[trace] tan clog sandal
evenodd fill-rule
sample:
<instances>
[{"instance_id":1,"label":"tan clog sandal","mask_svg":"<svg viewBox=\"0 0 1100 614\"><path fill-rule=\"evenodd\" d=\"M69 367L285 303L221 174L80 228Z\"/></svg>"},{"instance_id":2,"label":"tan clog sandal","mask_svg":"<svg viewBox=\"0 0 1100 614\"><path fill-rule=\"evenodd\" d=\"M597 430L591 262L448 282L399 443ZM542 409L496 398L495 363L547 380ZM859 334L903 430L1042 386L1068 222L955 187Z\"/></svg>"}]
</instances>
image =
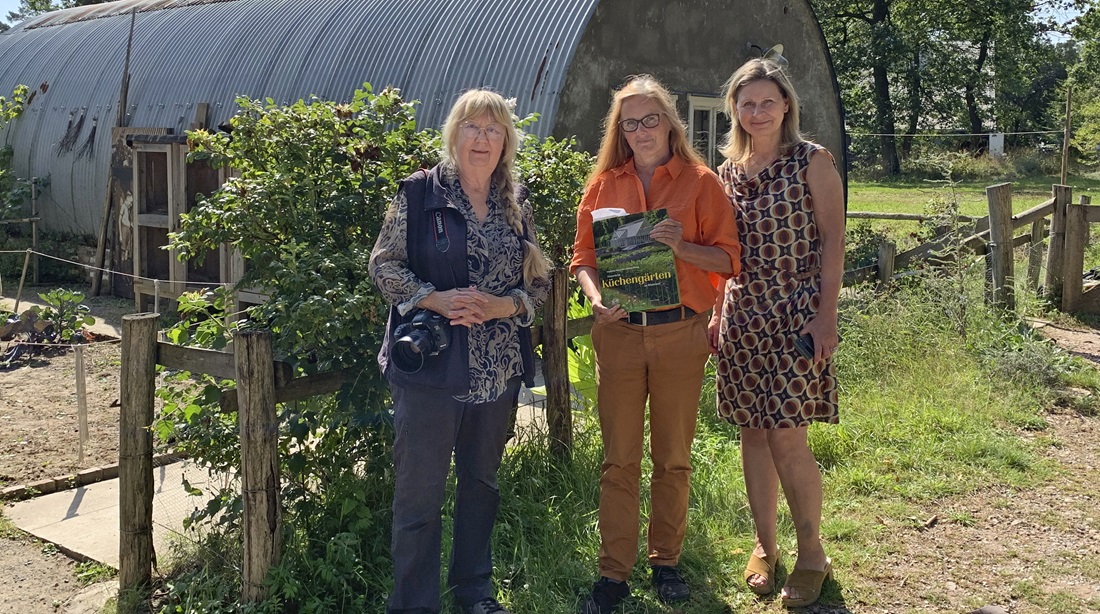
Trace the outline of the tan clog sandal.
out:
<instances>
[{"instance_id":1,"label":"tan clog sandal","mask_svg":"<svg viewBox=\"0 0 1100 614\"><path fill-rule=\"evenodd\" d=\"M775 573L779 558L779 554L762 557L757 556L754 552L750 557L744 573L744 578L748 586L752 592L758 595L767 595L775 592ZM750 578L755 575L765 579L765 584L757 586L749 582Z\"/></svg>"},{"instance_id":2,"label":"tan clog sandal","mask_svg":"<svg viewBox=\"0 0 1100 614\"><path fill-rule=\"evenodd\" d=\"M782 595L782 605L789 608L810 606L819 600L823 583L832 576L831 561L827 560L825 568L821 571L816 570L794 569L788 576L784 588L792 589L798 593L798 598L792 598Z\"/></svg>"}]
</instances>

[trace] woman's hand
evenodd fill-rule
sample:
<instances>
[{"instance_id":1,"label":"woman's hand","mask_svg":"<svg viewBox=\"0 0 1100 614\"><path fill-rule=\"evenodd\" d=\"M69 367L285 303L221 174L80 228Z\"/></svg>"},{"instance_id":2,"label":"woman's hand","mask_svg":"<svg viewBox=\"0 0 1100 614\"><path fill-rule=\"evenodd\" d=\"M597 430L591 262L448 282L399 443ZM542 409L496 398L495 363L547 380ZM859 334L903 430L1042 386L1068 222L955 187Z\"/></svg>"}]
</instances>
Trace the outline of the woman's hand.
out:
<instances>
[{"instance_id":1,"label":"woman's hand","mask_svg":"<svg viewBox=\"0 0 1100 614\"><path fill-rule=\"evenodd\" d=\"M803 334L810 334L814 341L814 363L826 360L834 354L837 348L839 340L836 316L830 318L819 314L806 323L801 332Z\"/></svg>"},{"instance_id":2,"label":"woman's hand","mask_svg":"<svg viewBox=\"0 0 1100 614\"><path fill-rule=\"evenodd\" d=\"M683 244L683 227L681 223L671 218L666 218L653 227L650 234L650 238L654 240L669 246L675 255L679 255Z\"/></svg>"},{"instance_id":3,"label":"woman's hand","mask_svg":"<svg viewBox=\"0 0 1100 614\"><path fill-rule=\"evenodd\" d=\"M466 326L483 322L490 303L490 298L495 298L474 288L458 288L444 291L434 291L426 297L419 303L420 307L428 309L448 318L452 324ZM511 304L511 299L506 300Z\"/></svg>"},{"instance_id":4,"label":"woman's hand","mask_svg":"<svg viewBox=\"0 0 1100 614\"><path fill-rule=\"evenodd\" d=\"M707 335L709 348L712 355L718 355L718 350L719 335L721 320L721 314L719 310L716 310L709 320L707 328Z\"/></svg>"},{"instance_id":5,"label":"woman's hand","mask_svg":"<svg viewBox=\"0 0 1100 614\"><path fill-rule=\"evenodd\" d=\"M627 318L627 313L620 305L615 304L610 307L603 306L602 300L592 301L594 318L597 323L608 323Z\"/></svg>"},{"instance_id":6,"label":"woman's hand","mask_svg":"<svg viewBox=\"0 0 1100 614\"><path fill-rule=\"evenodd\" d=\"M482 324L493 319L512 317L515 313L515 303L510 296L497 296L483 292L474 287L441 291L435 291L421 301L420 306L434 311L447 318L452 325L470 326L476 324Z\"/></svg>"},{"instance_id":7,"label":"woman's hand","mask_svg":"<svg viewBox=\"0 0 1100 614\"><path fill-rule=\"evenodd\" d=\"M617 304L608 307L603 304L598 278L598 273L595 268L582 266L577 269L576 278L579 285L592 306L595 323L607 323L626 318L628 313Z\"/></svg>"}]
</instances>

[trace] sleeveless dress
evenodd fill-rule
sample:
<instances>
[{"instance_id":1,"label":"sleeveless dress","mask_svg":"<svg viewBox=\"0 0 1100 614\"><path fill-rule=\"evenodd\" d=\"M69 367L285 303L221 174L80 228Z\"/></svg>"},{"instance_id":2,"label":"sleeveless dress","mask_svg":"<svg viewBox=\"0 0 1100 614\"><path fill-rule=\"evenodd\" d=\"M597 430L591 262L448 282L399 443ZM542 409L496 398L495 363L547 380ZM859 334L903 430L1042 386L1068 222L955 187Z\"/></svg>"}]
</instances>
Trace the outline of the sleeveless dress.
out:
<instances>
[{"instance_id":1,"label":"sleeveless dress","mask_svg":"<svg viewBox=\"0 0 1100 614\"><path fill-rule=\"evenodd\" d=\"M837 385L832 357L816 364L801 356L793 344L805 323L817 313L820 293L820 240L813 214L813 202L805 179L810 159L822 146L803 140L754 177L746 177L744 169L727 161L718 172L736 210L742 253L742 273L727 283L720 327L717 374L717 411L721 418L740 427L771 429L805 426L814 421L838 423Z\"/></svg>"}]
</instances>

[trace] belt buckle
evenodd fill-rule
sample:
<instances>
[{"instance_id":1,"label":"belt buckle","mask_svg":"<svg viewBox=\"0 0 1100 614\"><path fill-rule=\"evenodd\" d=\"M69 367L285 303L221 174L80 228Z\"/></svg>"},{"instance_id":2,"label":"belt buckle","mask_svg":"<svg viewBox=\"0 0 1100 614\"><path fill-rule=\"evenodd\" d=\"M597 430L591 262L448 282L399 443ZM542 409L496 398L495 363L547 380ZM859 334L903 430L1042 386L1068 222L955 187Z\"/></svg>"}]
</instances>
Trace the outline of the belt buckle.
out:
<instances>
[{"instance_id":1,"label":"belt buckle","mask_svg":"<svg viewBox=\"0 0 1100 614\"><path fill-rule=\"evenodd\" d=\"M647 326L648 324L648 312L643 310L644 311L640 311L641 319L641 326Z\"/></svg>"}]
</instances>

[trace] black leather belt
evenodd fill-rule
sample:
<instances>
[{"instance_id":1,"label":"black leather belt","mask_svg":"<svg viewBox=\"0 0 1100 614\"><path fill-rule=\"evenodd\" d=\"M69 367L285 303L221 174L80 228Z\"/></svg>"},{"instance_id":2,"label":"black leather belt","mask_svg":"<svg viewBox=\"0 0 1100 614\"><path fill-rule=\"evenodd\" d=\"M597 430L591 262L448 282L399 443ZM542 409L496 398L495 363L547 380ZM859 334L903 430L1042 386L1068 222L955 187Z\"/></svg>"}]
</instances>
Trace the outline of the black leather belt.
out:
<instances>
[{"instance_id":1,"label":"black leather belt","mask_svg":"<svg viewBox=\"0 0 1100 614\"><path fill-rule=\"evenodd\" d=\"M670 310L656 311L638 311L628 312L628 321L632 324L643 326L648 326L678 322L696 315L696 312L690 308L685 306L681 306Z\"/></svg>"}]
</instances>

